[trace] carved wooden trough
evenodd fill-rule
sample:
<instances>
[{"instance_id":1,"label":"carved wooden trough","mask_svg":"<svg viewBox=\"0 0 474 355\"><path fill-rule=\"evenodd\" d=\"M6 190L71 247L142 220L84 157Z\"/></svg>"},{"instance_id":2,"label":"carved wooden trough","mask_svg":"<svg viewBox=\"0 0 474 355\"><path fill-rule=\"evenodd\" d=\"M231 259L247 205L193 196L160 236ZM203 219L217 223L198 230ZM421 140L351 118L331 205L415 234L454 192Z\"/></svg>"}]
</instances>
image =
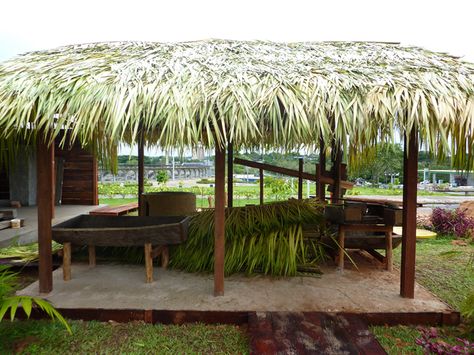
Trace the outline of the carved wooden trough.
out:
<instances>
[{"instance_id":1,"label":"carved wooden trough","mask_svg":"<svg viewBox=\"0 0 474 355\"><path fill-rule=\"evenodd\" d=\"M168 245L180 244L187 239L189 221L190 217L182 216L153 217L131 216L109 216L81 215L56 225L52 229L52 237L54 241L63 244L63 276L65 281L70 280L71 276L71 245L89 246L89 266L95 266L95 246L110 246L117 247L144 246L146 270L146 282L153 282L153 258L162 255L162 266L166 267L168 263Z\"/></svg>"}]
</instances>

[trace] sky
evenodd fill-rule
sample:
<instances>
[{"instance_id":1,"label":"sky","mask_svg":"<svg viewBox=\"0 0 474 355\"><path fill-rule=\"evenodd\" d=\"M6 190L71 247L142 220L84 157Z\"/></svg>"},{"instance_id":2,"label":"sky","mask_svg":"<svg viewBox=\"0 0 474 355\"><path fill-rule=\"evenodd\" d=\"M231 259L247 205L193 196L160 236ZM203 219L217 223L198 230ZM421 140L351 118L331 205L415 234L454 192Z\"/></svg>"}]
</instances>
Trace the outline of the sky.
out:
<instances>
[{"instance_id":1,"label":"sky","mask_svg":"<svg viewBox=\"0 0 474 355\"><path fill-rule=\"evenodd\" d=\"M431 1L421 0L365 0L353 1L333 0L317 1L289 0L285 1L251 0L225 1L204 0L186 1L175 0L159 1L131 0L127 1L91 0L62 1L44 0L3 0L0 18L0 62L23 52L57 47L62 45L103 41L132 40L159 41L184 41L214 38L247 40L304 41L346 40L355 41L386 41L418 46L459 56L474 63L474 0Z\"/></svg>"},{"instance_id":2,"label":"sky","mask_svg":"<svg viewBox=\"0 0 474 355\"><path fill-rule=\"evenodd\" d=\"M3 0L0 21L0 60L5 60L19 53L75 43L122 40L180 41L216 38L249 40L300 41L345 40L396 41L408 45L414 45L462 56L467 60L474 62L474 43L472 39L474 32L474 0L457 1L420 0L374 1L368 0L350 1L334 0L316 1L291 0L285 1L250 0L226 1L202 0L198 1L160 0L151 1L139 0L120 1L96 0L66 1L40 0Z\"/></svg>"}]
</instances>

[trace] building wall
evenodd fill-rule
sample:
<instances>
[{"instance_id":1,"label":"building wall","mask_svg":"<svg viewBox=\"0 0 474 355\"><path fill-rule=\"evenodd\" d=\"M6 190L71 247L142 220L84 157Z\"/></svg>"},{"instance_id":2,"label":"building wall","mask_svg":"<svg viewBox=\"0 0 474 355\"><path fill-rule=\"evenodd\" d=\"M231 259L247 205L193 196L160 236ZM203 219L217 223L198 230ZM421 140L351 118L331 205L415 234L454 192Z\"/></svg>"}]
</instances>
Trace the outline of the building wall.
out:
<instances>
[{"instance_id":1,"label":"building wall","mask_svg":"<svg viewBox=\"0 0 474 355\"><path fill-rule=\"evenodd\" d=\"M10 162L9 169L9 180L10 200L15 201L19 201L24 206L36 205L37 174L36 153L35 149L29 149L23 146L16 154L15 158Z\"/></svg>"}]
</instances>

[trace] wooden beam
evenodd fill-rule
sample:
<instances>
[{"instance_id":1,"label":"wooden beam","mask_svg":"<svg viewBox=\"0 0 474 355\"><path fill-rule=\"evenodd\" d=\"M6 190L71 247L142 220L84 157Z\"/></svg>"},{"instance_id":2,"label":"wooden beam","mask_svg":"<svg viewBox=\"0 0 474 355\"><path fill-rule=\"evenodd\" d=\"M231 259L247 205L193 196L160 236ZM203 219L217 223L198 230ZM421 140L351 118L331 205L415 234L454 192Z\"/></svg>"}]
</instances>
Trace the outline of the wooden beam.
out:
<instances>
[{"instance_id":1,"label":"wooden beam","mask_svg":"<svg viewBox=\"0 0 474 355\"><path fill-rule=\"evenodd\" d=\"M235 158L233 163L259 169L261 169L277 173L284 175L298 178L300 173L296 170L275 166L269 164L256 162L238 158ZM334 184L334 179L328 176L321 176L321 181L322 183L331 185ZM303 172L302 175L303 179L312 181L316 181L315 175L308 173ZM347 189L351 189L354 184L346 181L341 181L341 187Z\"/></svg>"},{"instance_id":2,"label":"wooden beam","mask_svg":"<svg viewBox=\"0 0 474 355\"><path fill-rule=\"evenodd\" d=\"M233 206L233 144L229 142L228 147L227 169L227 206L230 208L234 207Z\"/></svg>"},{"instance_id":3,"label":"wooden beam","mask_svg":"<svg viewBox=\"0 0 474 355\"><path fill-rule=\"evenodd\" d=\"M52 291L53 284L52 281L52 236L51 229L53 201L53 172L54 150L48 143L42 132L38 132L37 141L37 207L38 229L39 268L39 293L48 293Z\"/></svg>"},{"instance_id":4,"label":"wooden beam","mask_svg":"<svg viewBox=\"0 0 474 355\"><path fill-rule=\"evenodd\" d=\"M224 295L224 270L225 248L225 150L216 145L215 154L215 233L214 256L214 296L220 296Z\"/></svg>"},{"instance_id":5,"label":"wooden beam","mask_svg":"<svg viewBox=\"0 0 474 355\"><path fill-rule=\"evenodd\" d=\"M412 129L412 131L405 134L404 153L404 170L403 193L403 223L402 227L403 232L401 258L401 274L400 293L402 297L409 298L414 298L415 278L416 242L416 224L417 202L418 159L418 135L416 129Z\"/></svg>"},{"instance_id":6,"label":"wooden beam","mask_svg":"<svg viewBox=\"0 0 474 355\"><path fill-rule=\"evenodd\" d=\"M259 187L260 201L260 205L263 205L264 203L264 176L263 169L259 169Z\"/></svg>"},{"instance_id":7,"label":"wooden beam","mask_svg":"<svg viewBox=\"0 0 474 355\"><path fill-rule=\"evenodd\" d=\"M144 192L144 131L140 122L139 132L138 145L138 193L139 213L140 215L144 212L143 206L142 195Z\"/></svg>"},{"instance_id":8,"label":"wooden beam","mask_svg":"<svg viewBox=\"0 0 474 355\"><path fill-rule=\"evenodd\" d=\"M303 158L299 158L298 179L298 199L300 200L302 199L303 191L303 176L304 162Z\"/></svg>"}]
</instances>

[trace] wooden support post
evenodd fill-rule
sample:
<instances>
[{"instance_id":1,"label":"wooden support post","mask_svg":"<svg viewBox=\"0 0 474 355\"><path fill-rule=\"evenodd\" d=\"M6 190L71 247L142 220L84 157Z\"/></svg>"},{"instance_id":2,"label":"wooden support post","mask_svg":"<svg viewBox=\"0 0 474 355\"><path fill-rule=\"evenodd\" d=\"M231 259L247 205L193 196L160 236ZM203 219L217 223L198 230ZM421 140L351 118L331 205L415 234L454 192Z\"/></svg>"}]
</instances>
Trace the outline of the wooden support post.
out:
<instances>
[{"instance_id":1,"label":"wooden support post","mask_svg":"<svg viewBox=\"0 0 474 355\"><path fill-rule=\"evenodd\" d=\"M94 245L89 245L88 247L88 251L89 267L93 268L94 267L96 266L96 250Z\"/></svg>"},{"instance_id":2,"label":"wooden support post","mask_svg":"<svg viewBox=\"0 0 474 355\"><path fill-rule=\"evenodd\" d=\"M260 201L260 205L263 205L264 203L264 178L263 169L259 169L259 191L260 197L259 195Z\"/></svg>"},{"instance_id":3,"label":"wooden support post","mask_svg":"<svg viewBox=\"0 0 474 355\"><path fill-rule=\"evenodd\" d=\"M227 206L230 208L234 207L233 206L233 145L234 144L230 143L228 144L227 171Z\"/></svg>"},{"instance_id":4,"label":"wooden support post","mask_svg":"<svg viewBox=\"0 0 474 355\"><path fill-rule=\"evenodd\" d=\"M38 132L37 141L37 207L38 229L39 268L39 289L40 293L49 293L52 289L52 239L51 226L52 222L53 182L53 168L54 152L53 148L49 146L45 136L40 132Z\"/></svg>"},{"instance_id":5,"label":"wooden support post","mask_svg":"<svg viewBox=\"0 0 474 355\"><path fill-rule=\"evenodd\" d=\"M403 221L402 228L403 232L401 258L401 275L400 292L402 297L409 298L414 298L415 278L416 242L417 185L418 175L418 134L414 127L411 132L405 134L404 153L404 170L403 193Z\"/></svg>"},{"instance_id":6,"label":"wooden support post","mask_svg":"<svg viewBox=\"0 0 474 355\"><path fill-rule=\"evenodd\" d=\"M332 167L331 172L332 170L332 176L334 180L334 184L332 188L332 194L331 203L338 203L341 197L341 174L342 154L342 150L340 146L336 142L332 154Z\"/></svg>"},{"instance_id":7,"label":"wooden support post","mask_svg":"<svg viewBox=\"0 0 474 355\"><path fill-rule=\"evenodd\" d=\"M303 175L304 162L303 158L299 158L298 183L298 199L300 200L302 199L303 185L303 179L302 175Z\"/></svg>"},{"instance_id":8,"label":"wooden support post","mask_svg":"<svg viewBox=\"0 0 474 355\"><path fill-rule=\"evenodd\" d=\"M325 202L325 191L326 187L322 180L323 175L326 173L326 152L324 140L321 137L320 142L319 164L316 165L316 191L318 198L321 202Z\"/></svg>"},{"instance_id":9,"label":"wooden support post","mask_svg":"<svg viewBox=\"0 0 474 355\"><path fill-rule=\"evenodd\" d=\"M92 188L93 196L92 198L94 206L99 204L98 191L98 166L97 159L94 155L92 165L92 176L93 174L92 183Z\"/></svg>"},{"instance_id":10,"label":"wooden support post","mask_svg":"<svg viewBox=\"0 0 474 355\"><path fill-rule=\"evenodd\" d=\"M71 278L71 243L67 242L63 244L63 261L62 265L63 273L63 280L68 282Z\"/></svg>"},{"instance_id":11,"label":"wooden support post","mask_svg":"<svg viewBox=\"0 0 474 355\"><path fill-rule=\"evenodd\" d=\"M152 248L152 244L150 243L145 243L144 248L144 253L146 272L146 283L152 283L153 281L153 267Z\"/></svg>"},{"instance_id":12,"label":"wooden support post","mask_svg":"<svg viewBox=\"0 0 474 355\"><path fill-rule=\"evenodd\" d=\"M339 226L338 241L339 246L338 263L338 267L341 272L344 268L344 258L345 238L345 231L343 227L341 226Z\"/></svg>"},{"instance_id":13,"label":"wooden support post","mask_svg":"<svg viewBox=\"0 0 474 355\"><path fill-rule=\"evenodd\" d=\"M52 161L51 168L51 174L52 178L51 183L51 189L52 193L51 200L51 219L55 218L55 210L56 190L56 176L55 155L55 144L53 143L50 148L51 152L50 151Z\"/></svg>"},{"instance_id":14,"label":"wooden support post","mask_svg":"<svg viewBox=\"0 0 474 355\"><path fill-rule=\"evenodd\" d=\"M224 295L224 271L225 249L225 150L218 146L216 146L215 153L215 233L214 256L214 296L220 296Z\"/></svg>"},{"instance_id":15,"label":"wooden support post","mask_svg":"<svg viewBox=\"0 0 474 355\"><path fill-rule=\"evenodd\" d=\"M144 210L143 207L143 200L142 195L144 192L144 132L141 122L139 129L138 146L138 191L139 215L142 215Z\"/></svg>"},{"instance_id":16,"label":"wooden support post","mask_svg":"<svg viewBox=\"0 0 474 355\"><path fill-rule=\"evenodd\" d=\"M168 246L163 246L163 248L161 254L161 265L163 269L166 269L168 267L169 261L169 250Z\"/></svg>"},{"instance_id":17,"label":"wooden support post","mask_svg":"<svg viewBox=\"0 0 474 355\"><path fill-rule=\"evenodd\" d=\"M386 233L385 231L386 247L385 260L386 266L386 270L391 272L392 270L393 272L393 264L392 237L392 233L391 231L387 231Z\"/></svg>"}]
</instances>

